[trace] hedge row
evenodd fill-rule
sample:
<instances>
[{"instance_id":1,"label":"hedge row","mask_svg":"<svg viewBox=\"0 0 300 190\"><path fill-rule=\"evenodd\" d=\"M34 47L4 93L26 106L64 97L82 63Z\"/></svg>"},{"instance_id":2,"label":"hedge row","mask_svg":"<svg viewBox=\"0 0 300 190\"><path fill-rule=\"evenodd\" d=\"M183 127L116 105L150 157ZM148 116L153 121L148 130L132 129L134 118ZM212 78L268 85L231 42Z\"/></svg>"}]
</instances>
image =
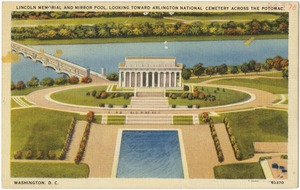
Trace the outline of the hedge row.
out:
<instances>
[{"instance_id":1,"label":"hedge row","mask_svg":"<svg viewBox=\"0 0 300 190\"><path fill-rule=\"evenodd\" d=\"M71 141L74 131L76 123L76 119L74 118L73 117L71 122L67 133L65 142L60 154L58 157L58 159L63 160L64 160L68 149L71 142Z\"/></svg>"},{"instance_id":2,"label":"hedge row","mask_svg":"<svg viewBox=\"0 0 300 190\"><path fill-rule=\"evenodd\" d=\"M82 140L81 141L80 146L78 150L77 154L74 161L75 161L76 164L79 164L81 161L84 154L85 149L87 144L87 142L89 135L91 126L91 122L87 122L85 130L83 134Z\"/></svg>"},{"instance_id":3,"label":"hedge row","mask_svg":"<svg viewBox=\"0 0 300 190\"><path fill-rule=\"evenodd\" d=\"M237 142L236 139L233 134L232 131L231 127L228 121L227 117L224 117L223 122L225 124L226 130L230 140L233 150L235 154L236 159L238 160L242 160L243 156L241 151L240 150Z\"/></svg>"},{"instance_id":4,"label":"hedge row","mask_svg":"<svg viewBox=\"0 0 300 190\"><path fill-rule=\"evenodd\" d=\"M40 159L38 160L44 159L44 151L42 150L38 150L34 153L35 152L30 149L28 150L26 150L24 156L25 159ZM52 160L56 159L56 155L54 151L53 150L49 150L47 154L48 159ZM23 152L20 150L18 150L14 155L14 159L22 159Z\"/></svg>"},{"instance_id":5,"label":"hedge row","mask_svg":"<svg viewBox=\"0 0 300 190\"><path fill-rule=\"evenodd\" d=\"M100 91L93 90L92 92L87 92L86 95L89 96L91 95L92 96L98 99L106 99L107 97L114 98L121 97L122 95L124 99L128 99L133 96L134 96L134 93L130 92L118 93L120 92L111 92L109 93L104 90Z\"/></svg>"},{"instance_id":6,"label":"hedge row","mask_svg":"<svg viewBox=\"0 0 300 190\"><path fill-rule=\"evenodd\" d=\"M224 161L224 157L221 147L220 142L217 135L214 124L213 120L209 117L209 125L211 132L212 137L214 142L215 147L218 159L219 162L223 162Z\"/></svg>"}]
</instances>

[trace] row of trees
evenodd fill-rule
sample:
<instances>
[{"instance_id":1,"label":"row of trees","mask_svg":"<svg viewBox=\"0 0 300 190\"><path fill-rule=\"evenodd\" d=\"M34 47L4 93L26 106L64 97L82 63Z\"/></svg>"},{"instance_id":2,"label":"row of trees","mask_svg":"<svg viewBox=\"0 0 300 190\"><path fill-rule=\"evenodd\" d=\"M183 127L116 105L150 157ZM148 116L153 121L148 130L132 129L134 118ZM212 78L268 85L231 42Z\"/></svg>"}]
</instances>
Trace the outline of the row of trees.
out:
<instances>
[{"instance_id":1,"label":"row of trees","mask_svg":"<svg viewBox=\"0 0 300 190\"><path fill-rule=\"evenodd\" d=\"M32 77L31 80L27 81L26 83L23 81L22 80L17 82L18 83L11 82L11 90L22 90L26 88L31 88L41 86L53 86L54 84L57 85L64 85L69 83L70 84L78 84L80 80L79 79L78 77L74 76L68 78L64 76L63 77L59 77L55 79L48 77L43 78L41 81L36 77ZM92 79L89 77L82 77L81 80L82 83L88 83L92 82Z\"/></svg>"},{"instance_id":2,"label":"row of trees","mask_svg":"<svg viewBox=\"0 0 300 190\"><path fill-rule=\"evenodd\" d=\"M153 24L148 22L131 24L117 24L113 22L101 24L87 25L68 25L50 26L46 25L42 26L26 27L12 27L11 34L13 40L22 40L30 38L42 40L61 39L75 39L98 38L130 37L153 36L192 36L215 35L247 35L270 34L288 33L288 20L281 18L273 21L263 21L253 20L247 23L239 23L231 21L223 23L213 22L208 24L199 22L194 22L189 24L178 22L174 24L167 24L161 21L157 22Z\"/></svg>"},{"instance_id":3,"label":"row of trees","mask_svg":"<svg viewBox=\"0 0 300 190\"><path fill-rule=\"evenodd\" d=\"M151 12L147 13L141 12L90 12L76 11L72 12L64 11L49 11L45 12L37 11L15 11L13 12L12 13L12 19L52 19L75 18L80 18L103 17L124 17L141 16L146 17L161 18L165 16L171 17L174 16L223 16L236 15L236 13L221 12L215 13L217 12L171 12L173 13L165 12ZM266 14L280 15L284 15L289 16L285 13L263 13ZM238 13L239 15L243 15L245 13Z\"/></svg>"},{"instance_id":4,"label":"row of trees","mask_svg":"<svg viewBox=\"0 0 300 190\"><path fill-rule=\"evenodd\" d=\"M282 71L282 75L284 78L288 78L288 66L289 62L287 58L283 58L280 56L276 56L273 58L267 58L264 63L260 63L254 60L251 60L248 62L243 63L241 66L231 66L229 70L229 68L226 64L222 64L217 66L209 66L205 67L203 63L199 63L195 65L191 68L188 68L184 67L182 74L183 79L187 80L193 75L198 77L205 74L211 76L215 74L219 74L222 75L230 73L233 74L237 74L241 72L245 74L251 72L255 72L268 71L272 69L274 69L278 71Z\"/></svg>"}]
</instances>

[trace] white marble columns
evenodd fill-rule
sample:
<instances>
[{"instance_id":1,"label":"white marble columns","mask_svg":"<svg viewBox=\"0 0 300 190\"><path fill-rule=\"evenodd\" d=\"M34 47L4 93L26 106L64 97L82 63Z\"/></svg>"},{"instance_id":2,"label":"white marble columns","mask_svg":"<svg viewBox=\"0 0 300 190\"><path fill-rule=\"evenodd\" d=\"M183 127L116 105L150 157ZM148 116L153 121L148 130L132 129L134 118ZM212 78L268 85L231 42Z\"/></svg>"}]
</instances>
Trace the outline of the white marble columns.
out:
<instances>
[{"instance_id":1,"label":"white marble columns","mask_svg":"<svg viewBox=\"0 0 300 190\"><path fill-rule=\"evenodd\" d=\"M121 87L127 87L131 88L138 87L181 87L181 81L182 83L181 76L181 71L167 71L169 70L163 71L136 71L132 70L124 71L124 70L119 72L119 81L118 86Z\"/></svg>"}]
</instances>

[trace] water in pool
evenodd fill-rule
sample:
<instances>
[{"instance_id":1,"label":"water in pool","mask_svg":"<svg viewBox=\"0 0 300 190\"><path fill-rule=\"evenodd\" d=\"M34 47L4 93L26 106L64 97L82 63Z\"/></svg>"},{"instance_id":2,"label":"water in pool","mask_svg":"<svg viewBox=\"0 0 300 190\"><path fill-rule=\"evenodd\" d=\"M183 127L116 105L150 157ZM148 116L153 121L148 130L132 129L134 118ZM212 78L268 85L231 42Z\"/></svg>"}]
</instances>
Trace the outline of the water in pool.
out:
<instances>
[{"instance_id":1,"label":"water in pool","mask_svg":"<svg viewBox=\"0 0 300 190\"><path fill-rule=\"evenodd\" d=\"M117 178L183 178L183 172L181 156L178 135L178 131L123 131L120 152L117 174Z\"/></svg>"}]
</instances>

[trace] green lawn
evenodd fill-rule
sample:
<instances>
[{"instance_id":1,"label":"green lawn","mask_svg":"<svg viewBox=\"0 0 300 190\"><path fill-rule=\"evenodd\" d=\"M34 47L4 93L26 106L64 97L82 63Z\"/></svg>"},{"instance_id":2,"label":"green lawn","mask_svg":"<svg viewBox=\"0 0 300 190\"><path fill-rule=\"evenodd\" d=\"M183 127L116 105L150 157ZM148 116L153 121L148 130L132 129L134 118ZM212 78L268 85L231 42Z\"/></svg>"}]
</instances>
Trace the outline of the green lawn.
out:
<instances>
[{"instance_id":1,"label":"green lawn","mask_svg":"<svg viewBox=\"0 0 300 190\"><path fill-rule=\"evenodd\" d=\"M243 159L249 158L253 156L254 152L253 142L288 142L288 113L285 111L272 110L264 109L258 109L258 110L220 114L221 118L227 117L232 128L233 133L239 145L241 151L243 155Z\"/></svg>"},{"instance_id":2,"label":"green lawn","mask_svg":"<svg viewBox=\"0 0 300 190\"><path fill-rule=\"evenodd\" d=\"M22 107L20 105L11 98L11 108L13 108Z\"/></svg>"},{"instance_id":3,"label":"green lawn","mask_svg":"<svg viewBox=\"0 0 300 190\"><path fill-rule=\"evenodd\" d=\"M236 86L243 86L258 89L262 90L267 91L274 94L287 94L288 92L288 80L284 79L280 79L260 78L254 79L236 78L234 78L229 79L223 79L216 81L211 82L211 84L231 85Z\"/></svg>"},{"instance_id":4,"label":"green lawn","mask_svg":"<svg viewBox=\"0 0 300 190\"><path fill-rule=\"evenodd\" d=\"M19 98L24 102L29 105L33 105L33 104L29 102L23 97Z\"/></svg>"},{"instance_id":5,"label":"green lawn","mask_svg":"<svg viewBox=\"0 0 300 190\"><path fill-rule=\"evenodd\" d=\"M45 153L49 150L54 150L58 154L63 146L68 129L73 116L74 117L79 118L79 114L69 113L38 108L26 108L28 109L11 110L11 157L17 150L22 150L24 151L29 149L33 150L34 156L37 150L43 150ZM23 155L24 158L24 152Z\"/></svg>"},{"instance_id":6,"label":"green lawn","mask_svg":"<svg viewBox=\"0 0 300 190\"><path fill-rule=\"evenodd\" d=\"M166 23L174 23L174 21L172 21L165 19L146 17L136 16L133 16L129 17L109 17L89 18L75 18L55 19L47 19L41 20L43 19L35 20L28 20L30 19L24 20L19 20L13 19L12 22L12 27L19 26L25 27L28 26L34 26L43 25L56 26L64 24L65 25L79 25L84 24L82 25L100 24L113 22L117 24L125 24L129 25L139 23L144 23L146 22L151 23L155 23L159 21L162 21Z\"/></svg>"},{"instance_id":7,"label":"green lawn","mask_svg":"<svg viewBox=\"0 0 300 190\"><path fill-rule=\"evenodd\" d=\"M115 91L128 91L132 92L135 90L132 88L117 88L117 85L113 85L112 89L110 90Z\"/></svg>"},{"instance_id":8,"label":"green lawn","mask_svg":"<svg viewBox=\"0 0 300 190\"><path fill-rule=\"evenodd\" d=\"M272 77L278 77L282 78L282 72L269 72L267 73L258 73L258 75Z\"/></svg>"},{"instance_id":9,"label":"green lawn","mask_svg":"<svg viewBox=\"0 0 300 190\"><path fill-rule=\"evenodd\" d=\"M182 115L180 116L173 116L173 124L176 125L193 125L193 118L190 114L189 116Z\"/></svg>"},{"instance_id":10,"label":"green lawn","mask_svg":"<svg viewBox=\"0 0 300 190\"><path fill-rule=\"evenodd\" d=\"M165 36L157 37L159 36L144 37L140 37L118 38L107 38L85 39L70 39L48 40L42 40L32 39L20 40L16 40L16 42L26 45L46 45L67 44L88 44L111 43L123 43L146 42L159 42L170 41L168 42L177 41L206 41L229 40L247 40L253 36L254 35L242 35L238 36L232 35L221 35L219 36ZM289 35L285 34L270 34L268 35L258 35L254 36L255 38L256 40L263 39L287 39Z\"/></svg>"},{"instance_id":11,"label":"green lawn","mask_svg":"<svg viewBox=\"0 0 300 190\"><path fill-rule=\"evenodd\" d=\"M265 179L265 177L261 166L260 163L245 163L241 164L231 164L218 166L214 167L214 174L216 179Z\"/></svg>"},{"instance_id":12,"label":"green lawn","mask_svg":"<svg viewBox=\"0 0 300 190\"><path fill-rule=\"evenodd\" d=\"M124 125L125 123L126 116L122 115L108 115L107 118L107 124L110 125Z\"/></svg>"},{"instance_id":13,"label":"green lawn","mask_svg":"<svg viewBox=\"0 0 300 190\"><path fill-rule=\"evenodd\" d=\"M12 90L11 92L11 96L18 96L27 95L34 91L46 88L50 88L48 87L39 86L39 87L26 88L23 90Z\"/></svg>"},{"instance_id":14,"label":"green lawn","mask_svg":"<svg viewBox=\"0 0 300 190\"><path fill-rule=\"evenodd\" d=\"M186 98L184 99L180 97L175 98L177 99L168 98L170 106L171 105L175 104L176 105L193 105L200 104L200 107L207 107L223 105L235 103L239 102L244 101L250 98L250 95L247 94L242 92L231 90L225 89L225 92L223 92L223 88L219 88L221 89L215 93L214 91L218 88L212 87L203 87L204 88L204 92L206 95L209 94L216 96L216 100L214 101L208 101L197 99L190 100ZM202 91L202 87L198 87L197 87L199 91Z\"/></svg>"},{"instance_id":15,"label":"green lawn","mask_svg":"<svg viewBox=\"0 0 300 190\"><path fill-rule=\"evenodd\" d=\"M11 162L11 177L40 178L87 178L89 174L89 168L87 164L83 164L63 163L37 163L39 162L33 163L21 163Z\"/></svg>"},{"instance_id":16,"label":"green lawn","mask_svg":"<svg viewBox=\"0 0 300 190\"><path fill-rule=\"evenodd\" d=\"M109 97L105 99L97 99L91 95L87 97L86 93L88 92L92 93L93 90L96 90L98 93L102 91L107 89L107 86L99 86L95 87L87 87L72 89L57 92L51 95L51 98L57 101L69 104L81 105L92 106L98 106L102 103L106 104L119 105L126 105L130 104L130 99L124 99L122 96L114 98Z\"/></svg>"}]
</instances>

